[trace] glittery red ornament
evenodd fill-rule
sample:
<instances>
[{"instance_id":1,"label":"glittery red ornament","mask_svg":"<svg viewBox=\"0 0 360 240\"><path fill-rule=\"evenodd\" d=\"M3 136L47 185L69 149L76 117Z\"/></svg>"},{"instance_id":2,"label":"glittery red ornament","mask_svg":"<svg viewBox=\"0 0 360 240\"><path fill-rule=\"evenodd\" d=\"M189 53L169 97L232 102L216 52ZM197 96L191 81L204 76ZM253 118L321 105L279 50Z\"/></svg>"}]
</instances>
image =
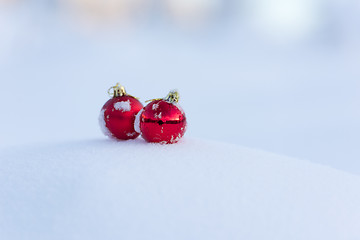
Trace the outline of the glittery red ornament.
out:
<instances>
[{"instance_id":1,"label":"glittery red ornament","mask_svg":"<svg viewBox=\"0 0 360 240\"><path fill-rule=\"evenodd\" d=\"M187 123L185 114L181 107L179 106L178 101L179 97L178 92L174 91L169 93L167 97L163 99L155 99L140 111L136 118L135 125L136 130L141 133L142 137L149 142L169 144L175 143L179 141L183 136L186 130Z\"/></svg>"},{"instance_id":2,"label":"glittery red ornament","mask_svg":"<svg viewBox=\"0 0 360 240\"><path fill-rule=\"evenodd\" d=\"M135 139L140 135L134 129L134 123L136 114L143 108L143 104L134 97L126 94L124 87L119 84L109 89L109 93L113 97L105 103L100 113L99 119L99 123L102 130L105 135L122 140ZM113 90L113 93L110 93L110 90Z\"/></svg>"}]
</instances>

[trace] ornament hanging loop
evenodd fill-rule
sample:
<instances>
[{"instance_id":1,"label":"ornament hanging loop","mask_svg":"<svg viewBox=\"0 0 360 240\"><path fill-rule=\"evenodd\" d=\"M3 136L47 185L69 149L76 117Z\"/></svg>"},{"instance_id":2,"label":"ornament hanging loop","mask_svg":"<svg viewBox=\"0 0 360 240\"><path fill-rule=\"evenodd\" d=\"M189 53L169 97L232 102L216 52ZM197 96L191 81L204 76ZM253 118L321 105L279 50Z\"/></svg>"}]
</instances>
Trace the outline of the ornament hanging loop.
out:
<instances>
[{"instance_id":1,"label":"ornament hanging loop","mask_svg":"<svg viewBox=\"0 0 360 240\"><path fill-rule=\"evenodd\" d=\"M125 88L119 83L117 83L116 86L113 86L109 88L108 92L109 96L115 98L113 97L118 97L127 95Z\"/></svg>"}]
</instances>

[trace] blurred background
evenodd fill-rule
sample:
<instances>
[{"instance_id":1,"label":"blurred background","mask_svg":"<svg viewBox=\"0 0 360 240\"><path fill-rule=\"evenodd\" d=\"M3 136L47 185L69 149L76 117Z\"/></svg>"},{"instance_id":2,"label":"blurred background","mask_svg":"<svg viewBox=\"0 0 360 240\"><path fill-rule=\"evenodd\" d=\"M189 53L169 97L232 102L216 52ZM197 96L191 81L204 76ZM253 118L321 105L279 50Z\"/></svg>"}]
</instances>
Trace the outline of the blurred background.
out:
<instances>
[{"instance_id":1,"label":"blurred background","mask_svg":"<svg viewBox=\"0 0 360 240\"><path fill-rule=\"evenodd\" d=\"M68 141L79 141L91 138L103 138L97 123L97 117L102 106L108 98L106 90L117 82L121 82L127 89L128 93L139 97L143 102L148 99L166 96L169 90L177 88L181 95L181 103L187 114L189 125L187 136L214 140L242 145L308 160L360 175L360 1L356 0L0 0L0 149Z\"/></svg>"}]
</instances>

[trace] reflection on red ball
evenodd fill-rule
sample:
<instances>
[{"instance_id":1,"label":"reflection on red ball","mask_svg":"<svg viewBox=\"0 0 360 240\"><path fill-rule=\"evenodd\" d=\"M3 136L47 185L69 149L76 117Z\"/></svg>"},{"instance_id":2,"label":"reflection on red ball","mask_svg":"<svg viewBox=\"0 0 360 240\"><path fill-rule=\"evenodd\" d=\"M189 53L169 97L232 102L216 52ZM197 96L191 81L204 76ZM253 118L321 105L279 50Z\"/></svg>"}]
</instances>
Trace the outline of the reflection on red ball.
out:
<instances>
[{"instance_id":1,"label":"reflection on red ball","mask_svg":"<svg viewBox=\"0 0 360 240\"><path fill-rule=\"evenodd\" d=\"M103 107L100 114L99 121L102 130L105 135L116 138L122 140L135 139L140 135L134 129L134 123L136 114L144 107L139 100L131 96L125 95L121 96L115 97L107 101Z\"/></svg>"},{"instance_id":2,"label":"reflection on red ball","mask_svg":"<svg viewBox=\"0 0 360 240\"><path fill-rule=\"evenodd\" d=\"M155 100L147 105L139 114L139 123L140 131L144 139L149 142L169 144L175 143L179 141L183 136L186 130L187 123L185 114L181 108L177 103L172 103L165 100Z\"/></svg>"}]
</instances>

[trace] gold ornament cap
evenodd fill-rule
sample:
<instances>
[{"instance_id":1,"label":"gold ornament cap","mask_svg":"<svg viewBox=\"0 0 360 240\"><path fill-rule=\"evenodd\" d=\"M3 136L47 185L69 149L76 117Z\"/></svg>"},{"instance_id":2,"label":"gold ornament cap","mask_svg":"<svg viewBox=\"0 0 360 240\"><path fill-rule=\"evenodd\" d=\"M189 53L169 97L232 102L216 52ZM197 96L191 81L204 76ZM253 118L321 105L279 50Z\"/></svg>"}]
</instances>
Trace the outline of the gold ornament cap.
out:
<instances>
[{"instance_id":1,"label":"gold ornament cap","mask_svg":"<svg viewBox=\"0 0 360 240\"><path fill-rule=\"evenodd\" d=\"M116 85L109 88L108 92L109 96L114 98L117 97L129 95L126 92L125 88L119 83L116 84Z\"/></svg>"},{"instance_id":2,"label":"gold ornament cap","mask_svg":"<svg viewBox=\"0 0 360 240\"><path fill-rule=\"evenodd\" d=\"M164 98L151 99L144 102L147 102L145 103L159 100L164 100L171 103L178 103L180 98L179 92L177 90L173 90L168 93L168 95Z\"/></svg>"},{"instance_id":3,"label":"gold ornament cap","mask_svg":"<svg viewBox=\"0 0 360 240\"><path fill-rule=\"evenodd\" d=\"M168 95L165 98L165 100L171 103L177 102L175 103L179 102L180 96L178 91L177 90L173 90L171 91L170 91Z\"/></svg>"}]
</instances>

